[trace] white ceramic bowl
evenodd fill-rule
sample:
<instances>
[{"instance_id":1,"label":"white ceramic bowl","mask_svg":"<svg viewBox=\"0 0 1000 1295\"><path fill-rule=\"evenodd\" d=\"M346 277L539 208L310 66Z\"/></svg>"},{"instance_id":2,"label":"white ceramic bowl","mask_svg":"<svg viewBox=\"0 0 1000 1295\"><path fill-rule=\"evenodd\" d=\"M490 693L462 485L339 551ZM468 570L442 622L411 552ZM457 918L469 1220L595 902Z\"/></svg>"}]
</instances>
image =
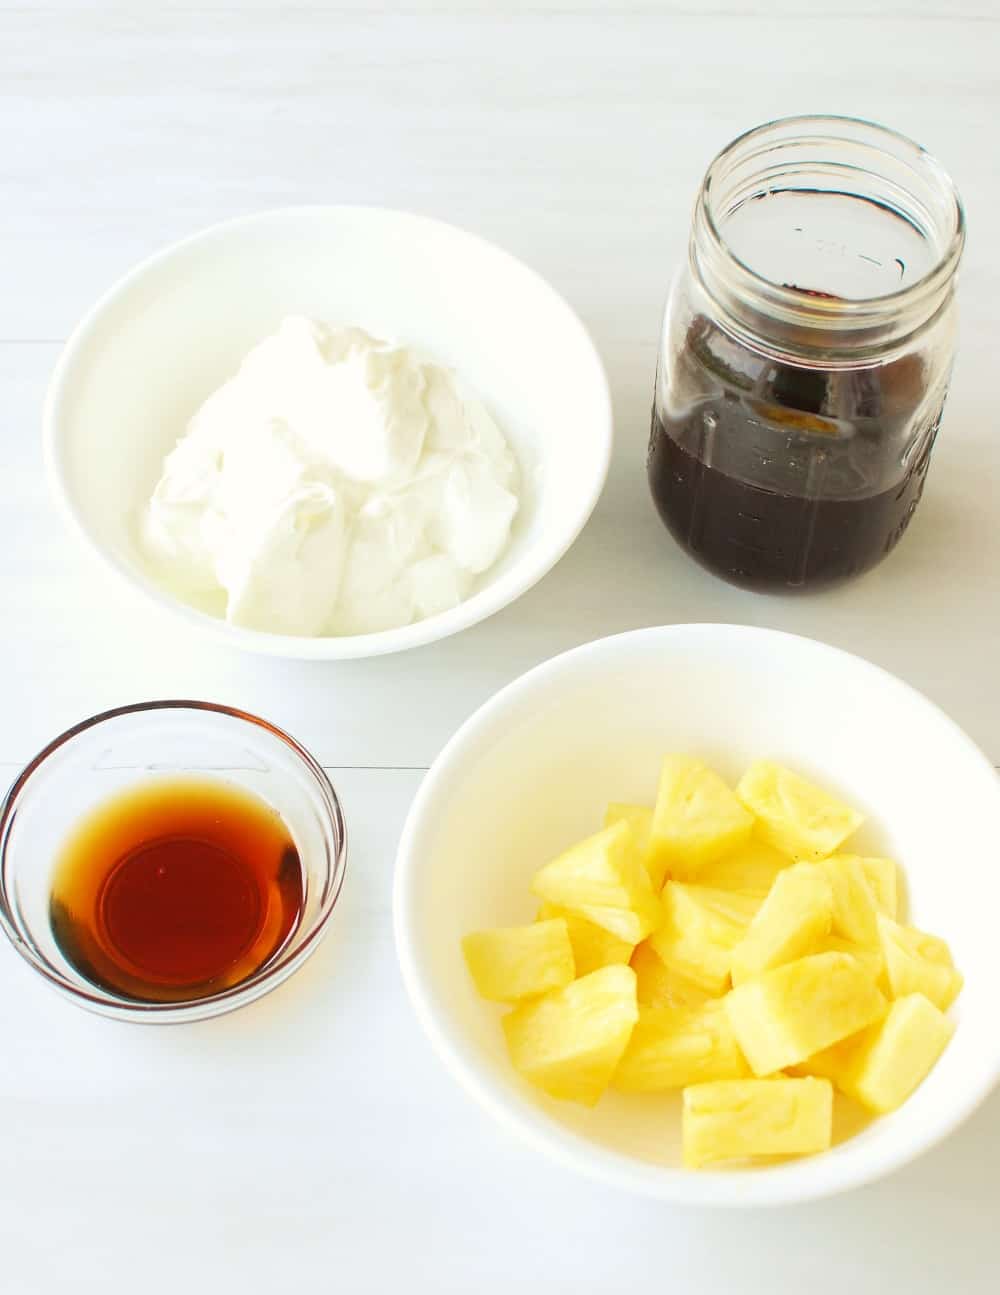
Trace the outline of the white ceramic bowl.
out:
<instances>
[{"instance_id":1,"label":"white ceramic bowl","mask_svg":"<svg viewBox=\"0 0 1000 1295\"><path fill-rule=\"evenodd\" d=\"M569 1166L606 1182L661 1198L694 1204L749 1205L800 1201L837 1192L885 1175L932 1145L970 1114L1000 1076L996 991L1000 978L1000 875L992 858L1000 814L1000 780L986 758L943 712L902 682L859 658L816 642L768 630L720 625L682 625L637 631L592 643L535 668L491 699L459 730L432 767L412 807L401 839L395 881L395 932L403 976L418 1016L449 1070L501 1123ZM530 921L536 909L527 887L533 870L568 844L598 829L607 800L653 802L660 757L669 750L698 752L734 780L754 756L783 760L868 812L871 821L855 839L864 851L890 853L904 864L911 919L948 939L967 984L954 1009L958 1030L938 1066L901 1110L864 1128L823 1155L758 1168L691 1172L680 1168L679 1102L676 1096L632 1097L607 1092L593 1111L549 1099L520 1079L508 1064L497 1008L478 999L463 963L458 941L471 929Z\"/></svg>"},{"instance_id":2,"label":"white ceramic bowl","mask_svg":"<svg viewBox=\"0 0 1000 1295\"><path fill-rule=\"evenodd\" d=\"M494 245L442 222L391 210L343 206L281 209L218 225L168 248L138 266L101 299L72 335L53 374L45 407L44 434L50 479L78 532L125 579L154 602L234 645L279 656L338 659L377 655L427 643L472 625L505 606L536 583L568 549L589 517L606 479L612 441L611 405L606 375L590 336L568 305L540 276ZM295 312L333 323L358 324L376 335L413 346L454 369L497 418L522 468L522 505L508 550L459 607L404 628L367 635L315 638L267 634L235 628L182 604L150 579L135 545L137 514L158 479L162 460L203 398L235 372L245 352Z\"/></svg>"}]
</instances>

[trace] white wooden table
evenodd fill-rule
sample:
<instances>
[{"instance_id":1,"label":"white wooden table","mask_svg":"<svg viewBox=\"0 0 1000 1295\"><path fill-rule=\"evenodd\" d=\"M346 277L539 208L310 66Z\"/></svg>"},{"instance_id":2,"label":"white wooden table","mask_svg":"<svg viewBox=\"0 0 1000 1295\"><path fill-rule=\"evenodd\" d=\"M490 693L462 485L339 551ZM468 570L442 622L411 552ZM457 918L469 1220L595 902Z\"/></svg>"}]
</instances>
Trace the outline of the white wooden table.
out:
<instances>
[{"instance_id":1,"label":"white wooden table","mask_svg":"<svg viewBox=\"0 0 1000 1295\"><path fill-rule=\"evenodd\" d=\"M932 696L1000 762L1000 444L996 408L1000 275L996 238L1000 15L998 0L795 0L599 3L240 3L99 5L7 0L0 13L0 767L4 778L62 727L104 707L159 695L200 696L252 709L291 729L327 764L344 800L353 840L348 882L328 940L299 976L256 1005L210 1024L157 1030L107 1023L57 999L4 944L0 951L0 1283L4 1295L296 1290L470 1292L671 1290L675 1292L995 1292L1000 1266L1000 1095L945 1145L891 1180L844 1198L786 1211L737 1215L678 1210L610 1193L546 1163L499 1131L457 1089L424 1042L405 1001L391 945L390 884L397 833L423 770L458 724L498 687L541 659L591 638L658 621L725 620L771 625L822 638L874 659ZM589 322L612 375L618 440L611 480L589 528L557 570L513 607L457 639L395 658L336 665L289 663L239 656L190 636L135 604L68 538L47 496L39 453L40 401L62 339L90 301L139 256L221 217L306 200L387 203L442 216L500 242L548 276ZM937 151L964 190L972 230L962 279L963 333L960 360L925 499L900 550L866 580L836 593L801 600L750 596L712 580L675 550L648 502L642 466L659 318L669 270L683 250L692 193L708 157L742 128L777 115L811 110L849 112L895 125Z\"/></svg>"}]
</instances>

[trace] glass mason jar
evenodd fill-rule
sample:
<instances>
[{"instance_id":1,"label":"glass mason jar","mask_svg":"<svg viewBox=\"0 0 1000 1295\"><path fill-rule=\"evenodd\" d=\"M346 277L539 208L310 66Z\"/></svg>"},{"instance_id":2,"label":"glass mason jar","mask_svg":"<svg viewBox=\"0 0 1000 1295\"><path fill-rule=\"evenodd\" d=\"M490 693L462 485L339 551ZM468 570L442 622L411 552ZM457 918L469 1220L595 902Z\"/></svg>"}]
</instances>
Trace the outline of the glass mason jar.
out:
<instances>
[{"instance_id":1,"label":"glass mason jar","mask_svg":"<svg viewBox=\"0 0 1000 1295\"><path fill-rule=\"evenodd\" d=\"M742 135L719 154L709 167L695 206L688 259L675 279L667 304L658 364L648 461L649 484L662 519L679 543L708 569L739 586L778 591L820 587L865 572L889 553L903 534L919 501L946 394L955 343L954 279L964 244L964 215L956 189L939 164L915 143L883 127L846 117L801 117L776 121Z\"/></svg>"}]
</instances>

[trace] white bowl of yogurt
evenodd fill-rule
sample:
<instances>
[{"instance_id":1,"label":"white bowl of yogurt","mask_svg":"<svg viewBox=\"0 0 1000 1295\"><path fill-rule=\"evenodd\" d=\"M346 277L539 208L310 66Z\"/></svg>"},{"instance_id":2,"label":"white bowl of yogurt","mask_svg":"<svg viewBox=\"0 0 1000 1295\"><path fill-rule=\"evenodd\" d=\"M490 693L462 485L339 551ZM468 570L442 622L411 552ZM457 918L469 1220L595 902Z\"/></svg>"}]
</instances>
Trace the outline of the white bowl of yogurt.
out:
<instances>
[{"instance_id":1,"label":"white bowl of yogurt","mask_svg":"<svg viewBox=\"0 0 1000 1295\"><path fill-rule=\"evenodd\" d=\"M287 657L341 659L377 655L429 643L483 620L536 584L568 549L592 513L606 478L612 442L611 401L602 362L582 322L550 285L507 253L469 233L428 218L382 209L346 206L290 208L225 222L172 246L137 266L100 300L72 334L52 376L45 407L44 436L50 480L77 532L138 593L199 629L249 650Z\"/></svg>"}]
</instances>

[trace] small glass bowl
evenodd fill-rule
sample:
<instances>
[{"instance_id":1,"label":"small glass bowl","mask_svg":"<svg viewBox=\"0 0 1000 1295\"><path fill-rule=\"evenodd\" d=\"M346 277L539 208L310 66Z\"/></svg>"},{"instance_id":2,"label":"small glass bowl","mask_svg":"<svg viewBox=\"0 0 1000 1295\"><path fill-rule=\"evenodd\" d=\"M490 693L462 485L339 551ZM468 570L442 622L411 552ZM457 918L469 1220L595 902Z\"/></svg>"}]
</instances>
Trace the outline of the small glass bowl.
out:
<instances>
[{"instance_id":1,"label":"small glass bowl","mask_svg":"<svg viewBox=\"0 0 1000 1295\"><path fill-rule=\"evenodd\" d=\"M266 993L292 974L317 946L340 892L347 858L346 829L340 803L322 768L296 741L274 726L250 714L211 703L167 699L110 710L78 724L53 741L30 762L11 787L0 807L0 924L20 954L57 989L80 1006L117 1019L138 1022L175 1022L205 1019L241 1007ZM303 870L303 910L297 927L273 957L247 979L214 995L178 1002L146 1002L122 997L89 981L65 958L53 936L48 913L53 871L61 848L75 824L90 810L132 785L190 773L232 784L259 797L280 815L296 843Z\"/></svg>"}]
</instances>

